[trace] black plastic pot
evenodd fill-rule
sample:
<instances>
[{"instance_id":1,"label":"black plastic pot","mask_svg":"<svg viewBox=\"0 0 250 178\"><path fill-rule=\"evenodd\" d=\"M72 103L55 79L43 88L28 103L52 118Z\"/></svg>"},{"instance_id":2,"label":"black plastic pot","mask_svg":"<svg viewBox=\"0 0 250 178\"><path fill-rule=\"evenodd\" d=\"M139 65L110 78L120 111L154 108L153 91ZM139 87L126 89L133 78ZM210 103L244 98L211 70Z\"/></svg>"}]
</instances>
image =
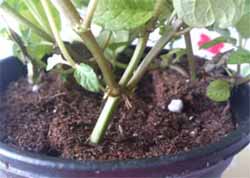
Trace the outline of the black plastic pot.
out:
<instances>
[{"instance_id":1,"label":"black plastic pot","mask_svg":"<svg viewBox=\"0 0 250 178\"><path fill-rule=\"evenodd\" d=\"M94 177L125 177L129 178L136 177L148 177L181 178L216 178L220 177L224 170L230 163L233 157L245 147L250 141L250 85L244 85L235 89L231 98L232 110L235 119L235 123L240 126L226 137L216 144L212 144L202 148L198 148L186 153L180 153L176 155L158 157L148 159L121 161L105 161L101 162L97 161L80 161L64 160L59 158L55 158L37 154L34 154L14 149L4 144L0 143L0 178L71 178ZM3 91L11 80L15 80L21 75L25 73L24 67L12 59L8 59L0 62L0 85Z\"/></svg>"}]
</instances>

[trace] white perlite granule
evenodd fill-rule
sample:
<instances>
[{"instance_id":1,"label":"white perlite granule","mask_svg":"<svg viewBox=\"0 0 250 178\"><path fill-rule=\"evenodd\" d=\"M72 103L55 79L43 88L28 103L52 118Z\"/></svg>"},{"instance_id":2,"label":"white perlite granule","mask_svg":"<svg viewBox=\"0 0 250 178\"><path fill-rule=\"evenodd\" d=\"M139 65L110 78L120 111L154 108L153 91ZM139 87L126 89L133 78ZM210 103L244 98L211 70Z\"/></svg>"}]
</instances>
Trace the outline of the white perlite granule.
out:
<instances>
[{"instance_id":1,"label":"white perlite granule","mask_svg":"<svg viewBox=\"0 0 250 178\"><path fill-rule=\"evenodd\" d=\"M183 109L184 105L183 106L183 101L179 99L173 99L168 106L168 109L170 112L181 113Z\"/></svg>"}]
</instances>

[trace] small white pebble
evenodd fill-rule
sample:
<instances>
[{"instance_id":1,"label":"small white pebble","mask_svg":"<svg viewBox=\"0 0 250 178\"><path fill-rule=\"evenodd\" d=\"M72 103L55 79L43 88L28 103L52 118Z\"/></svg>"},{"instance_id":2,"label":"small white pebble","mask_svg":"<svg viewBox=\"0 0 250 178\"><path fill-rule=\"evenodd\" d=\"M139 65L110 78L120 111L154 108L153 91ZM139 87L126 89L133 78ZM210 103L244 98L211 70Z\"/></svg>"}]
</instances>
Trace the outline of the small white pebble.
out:
<instances>
[{"instance_id":1,"label":"small white pebble","mask_svg":"<svg viewBox=\"0 0 250 178\"><path fill-rule=\"evenodd\" d=\"M188 79L187 78L186 83L189 83L191 81Z\"/></svg>"},{"instance_id":2,"label":"small white pebble","mask_svg":"<svg viewBox=\"0 0 250 178\"><path fill-rule=\"evenodd\" d=\"M54 108L53 113L56 113L57 111L57 109L55 109Z\"/></svg>"},{"instance_id":3,"label":"small white pebble","mask_svg":"<svg viewBox=\"0 0 250 178\"><path fill-rule=\"evenodd\" d=\"M192 137L195 137L197 134L197 130L192 130L194 131L191 131L189 135Z\"/></svg>"},{"instance_id":4,"label":"small white pebble","mask_svg":"<svg viewBox=\"0 0 250 178\"><path fill-rule=\"evenodd\" d=\"M97 174L100 174L102 172L98 170L94 172Z\"/></svg>"},{"instance_id":5,"label":"small white pebble","mask_svg":"<svg viewBox=\"0 0 250 178\"><path fill-rule=\"evenodd\" d=\"M188 152L190 150L187 146L186 148L185 146L184 151Z\"/></svg>"},{"instance_id":6,"label":"small white pebble","mask_svg":"<svg viewBox=\"0 0 250 178\"><path fill-rule=\"evenodd\" d=\"M121 135L123 135L123 129L121 125L118 125L118 129Z\"/></svg>"},{"instance_id":7,"label":"small white pebble","mask_svg":"<svg viewBox=\"0 0 250 178\"><path fill-rule=\"evenodd\" d=\"M192 121L194 118L194 116L190 116L189 119L189 121Z\"/></svg>"},{"instance_id":8,"label":"small white pebble","mask_svg":"<svg viewBox=\"0 0 250 178\"><path fill-rule=\"evenodd\" d=\"M182 112L184 106L183 105L183 101L179 99L175 99L173 100L172 100L168 106L168 110L171 112L180 113Z\"/></svg>"},{"instance_id":9,"label":"small white pebble","mask_svg":"<svg viewBox=\"0 0 250 178\"><path fill-rule=\"evenodd\" d=\"M210 167L210 163L208 161L206 164L206 167Z\"/></svg>"},{"instance_id":10,"label":"small white pebble","mask_svg":"<svg viewBox=\"0 0 250 178\"><path fill-rule=\"evenodd\" d=\"M40 87L38 86L40 85L34 85L32 88L32 92L38 92Z\"/></svg>"},{"instance_id":11,"label":"small white pebble","mask_svg":"<svg viewBox=\"0 0 250 178\"><path fill-rule=\"evenodd\" d=\"M137 137L139 135L137 133L133 133L133 137Z\"/></svg>"}]
</instances>

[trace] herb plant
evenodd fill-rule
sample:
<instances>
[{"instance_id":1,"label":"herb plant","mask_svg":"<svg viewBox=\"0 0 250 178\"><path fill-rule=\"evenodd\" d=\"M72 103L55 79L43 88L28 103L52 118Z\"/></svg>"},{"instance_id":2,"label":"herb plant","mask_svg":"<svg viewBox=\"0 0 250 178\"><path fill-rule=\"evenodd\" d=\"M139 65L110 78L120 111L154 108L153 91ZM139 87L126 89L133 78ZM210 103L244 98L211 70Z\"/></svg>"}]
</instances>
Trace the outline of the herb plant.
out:
<instances>
[{"instance_id":1,"label":"herb plant","mask_svg":"<svg viewBox=\"0 0 250 178\"><path fill-rule=\"evenodd\" d=\"M207 96L217 102L224 102L229 99L232 87L245 83L250 80L250 76L243 78L239 76L242 63L250 63L250 51L244 48L244 43L250 36L250 0L127 0L21 0L0 0L0 15L5 23L6 28L1 29L1 33L14 41L14 52L28 67L28 76L31 83L35 84L40 82L40 72L54 70L60 73L63 77L73 75L77 83L90 92L102 92L106 102L97 121L96 125L90 137L90 142L97 144L101 141L119 101L134 93L138 83L150 67L173 67L182 75L189 75L192 81L197 79L196 65L193 52L190 31L194 28L206 28L220 32L222 36L202 46L201 48L208 48L218 43L224 42L233 44L235 49L219 56L219 60L215 63L208 63L206 70L210 72L217 68L223 68L228 72L228 76L211 82L207 90ZM83 43L91 53L93 57L85 58L72 48L74 41L69 43L64 42L60 33L63 18L71 23L71 28L78 37L78 43ZM161 64L157 65L154 60L166 45L171 43L181 36L185 38L186 49L171 49L169 53L161 56L162 60ZM124 51L134 40L138 41L128 64L118 61L118 54ZM150 34L159 28L161 37L144 57L144 53ZM180 60L183 55L187 55L190 70L189 74L181 68L176 68L175 62ZM241 36L239 41L231 38L228 28L236 28ZM90 28L93 23L102 28L100 34L95 36ZM238 64L238 71L234 72L227 68L227 64ZM13 28L9 22L10 18L18 23L18 28ZM124 70L120 79L115 73L115 69ZM54 54L45 62L43 57L49 54ZM86 12L81 17L82 12Z\"/></svg>"}]
</instances>

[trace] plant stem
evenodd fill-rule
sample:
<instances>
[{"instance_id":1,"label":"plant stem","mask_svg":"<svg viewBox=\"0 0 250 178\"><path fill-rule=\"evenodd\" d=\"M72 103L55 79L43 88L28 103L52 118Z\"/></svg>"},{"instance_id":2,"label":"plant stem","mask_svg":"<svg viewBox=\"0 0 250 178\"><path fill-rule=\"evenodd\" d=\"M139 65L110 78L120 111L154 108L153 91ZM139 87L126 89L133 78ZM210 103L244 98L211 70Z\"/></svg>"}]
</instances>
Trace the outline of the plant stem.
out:
<instances>
[{"instance_id":1,"label":"plant stem","mask_svg":"<svg viewBox=\"0 0 250 178\"><path fill-rule=\"evenodd\" d=\"M191 77L191 80L196 80L196 65L194 56L193 51L192 42L191 38L190 31L184 34L184 35L186 46L188 60L190 73Z\"/></svg>"},{"instance_id":2,"label":"plant stem","mask_svg":"<svg viewBox=\"0 0 250 178\"><path fill-rule=\"evenodd\" d=\"M144 32L144 34L139 39L137 46L133 55L126 70L125 71L119 83L122 87L125 87L130 79L132 75L139 63L142 57L147 44L147 42L149 38L149 32ZM155 25L158 19L162 12L163 6L164 8L163 4L165 3L165 0L157 0L155 4L154 10L153 17L149 23L146 27L148 29L155 27Z\"/></svg>"},{"instance_id":3,"label":"plant stem","mask_svg":"<svg viewBox=\"0 0 250 178\"><path fill-rule=\"evenodd\" d=\"M61 51L64 57L69 63L73 68L76 67L76 63L74 61L71 57L64 44L60 36L60 34L57 28L56 23L51 10L49 2L50 3L51 3L50 0L41 0L41 2L47 16L51 29L54 36L57 44Z\"/></svg>"},{"instance_id":4,"label":"plant stem","mask_svg":"<svg viewBox=\"0 0 250 178\"><path fill-rule=\"evenodd\" d=\"M78 35L83 39L85 44L91 52L94 57L96 60L103 74L104 78L108 85L112 96L116 96L120 93L118 84L115 80L114 75L108 61L104 55L103 51L97 42L94 36L91 31L87 31Z\"/></svg>"},{"instance_id":5,"label":"plant stem","mask_svg":"<svg viewBox=\"0 0 250 178\"><path fill-rule=\"evenodd\" d=\"M94 144L96 144L100 143L100 142L104 136L113 114L120 99L120 96L116 97L109 96L107 100L103 109L99 117L90 137L90 142ZM148 39L149 33L145 33L139 40L139 41L132 57L127 68L126 69L119 83L121 87L125 87L134 70L138 64L143 54Z\"/></svg>"},{"instance_id":6,"label":"plant stem","mask_svg":"<svg viewBox=\"0 0 250 178\"><path fill-rule=\"evenodd\" d=\"M122 78L120 81L120 85L134 86L139 81L146 71L151 62L168 42L174 37L176 32L180 27L183 24L181 23L174 28L173 32L167 35L167 33L161 38L155 46L143 60L141 64L137 69L132 78L127 83L127 81L130 77L131 73L133 73L133 69L137 66L138 60L140 60L141 56L142 55L144 50L144 46L147 40L149 34L145 34L140 40L134 53L128 68L126 72L124 73ZM116 97L108 97L107 101L98 119L95 127L90 137L90 142L94 144L98 144L101 141L105 134L105 132L111 119L113 113L120 99L120 96Z\"/></svg>"},{"instance_id":7,"label":"plant stem","mask_svg":"<svg viewBox=\"0 0 250 178\"><path fill-rule=\"evenodd\" d=\"M102 46L103 50L104 53L105 49L109 46L112 35L112 33L113 32L109 31L105 40Z\"/></svg>"},{"instance_id":8,"label":"plant stem","mask_svg":"<svg viewBox=\"0 0 250 178\"><path fill-rule=\"evenodd\" d=\"M90 137L90 142L94 144L96 144L100 143L100 142L104 136L110 121L118 103L120 99L120 95L116 97L108 97L107 101L100 115L93 131ZM119 83L122 87L125 87L134 71L141 59L145 49L149 36L149 32L145 32L141 38L140 38L136 48L127 68L124 73ZM162 4L166 0L158 0L156 4L154 14L152 19L147 26L147 29L154 27L159 15L161 14L160 8L162 8Z\"/></svg>"},{"instance_id":9,"label":"plant stem","mask_svg":"<svg viewBox=\"0 0 250 178\"><path fill-rule=\"evenodd\" d=\"M128 88L134 88L144 75L152 61L152 60L156 58L156 57L165 46L175 35L178 30L182 25L182 22L177 22L177 23L172 32L168 33L169 32L165 32L158 42L156 44L149 52L143 60L141 64L140 64L132 77L129 81L127 85Z\"/></svg>"},{"instance_id":10,"label":"plant stem","mask_svg":"<svg viewBox=\"0 0 250 178\"><path fill-rule=\"evenodd\" d=\"M94 16L94 13L98 4L99 0L90 0L87 10L87 12L83 22L83 25L85 29L90 29L93 16Z\"/></svg>"},{"instance_id":11,"label":"plant stem","mask_svg":"<svg viewBox=\"0 0 250 178\"><path fill-rule=\"evenodd\" d=\"M104 136L113 114L116 109L119 102L120 97L115 97L109 96L107 100L103 109L92 132L90 138L90 142L94 144L99 144L101 140L102 140Z\"/></svg>"},{"instance_id":12,"label":"plant stem","mask_svg":"<svg viewBox=\"0 0 250 178\"><path fill-rule=\"evenodd\" d=\"M97 41L93 34L90 30L85 28L82 23L82 20L80 16L71 1L67 0L56 0L59 7L65 16L70 22L73 27L74 31L80 36L86 46L90 51L97 62L98 65L102 72L104 79L106 82L109 88L109 94L112 96L117 96L120 94L120 90L118 84L115 80L115 78L110 65Z\"/></svg>"},{"instance_id":13,"label":"plant stem","mask_svg":"<svg viewBox=\"0 0 250 178\"><path fill-rule=\"evenodd\" d=\"M162 10L166 10L162 7L164 7L163 3L164 4L166 0L158 0L155 2L154 11L153 17L156 18L157 18L161 15L162 11Z\"/></svg>"},{"instance_id":14,"label":"plant stem","mask_svg":"<svg viewBox=\"0 0 250 178\"><path fill-rule=\"evenodd\" d=\"M138 65L143 55L144 51L146 47L149 36L149 33L147 32L141 37L140 37L136 48L132 57L127 68L126 69L121 79L120 80L119 84L123 87L124 87L128 84L127 83L131 77L134 71Z\"/></svg>"},{"instance_id":15,"label":"plant stem","mask_svg":"<svg viewBox=\"0 0 250 178\"><path fill-rule=\"evenodd\" d=\"M54 42L53 36L52 38L47 32L38 27L28 20L5 2L0 6L0 10L5 14L8 16L10 16L20 23L23 24L28 27L38 35L44 39L50 42Z\"/></svg>"},{"instance_id":16,"label":"plant stem","mask_svg":"<svg viewBox=\"0 0 250 178\"><path fill-rule=\"evenodd\" d=\"M41 11L43 11L42 9L38 9L34 1L32 0L25 0L23 1L28 8L29 10L36 20L40 25L48 34L52 35L52 33L49 27L49 25L46 19L46 17L44 18L41 13Z\"/></svg>"}]
</instances>

